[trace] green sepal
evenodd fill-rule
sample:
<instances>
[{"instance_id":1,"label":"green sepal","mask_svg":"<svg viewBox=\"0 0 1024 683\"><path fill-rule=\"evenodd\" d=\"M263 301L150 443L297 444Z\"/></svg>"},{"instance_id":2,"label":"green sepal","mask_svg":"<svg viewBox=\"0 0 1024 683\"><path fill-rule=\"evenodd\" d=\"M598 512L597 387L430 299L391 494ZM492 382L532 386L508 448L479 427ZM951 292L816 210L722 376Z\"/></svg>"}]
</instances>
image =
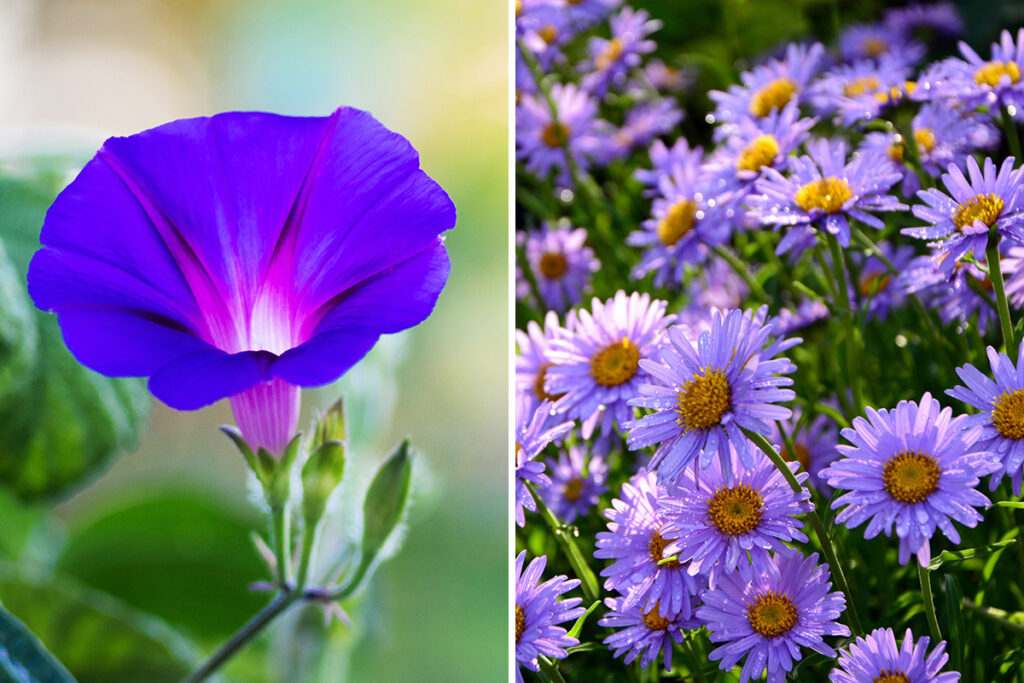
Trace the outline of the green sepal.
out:
<instances>
[{"instance_id":1,"label":"green sepal","mask_svg":"<svg viewBox=\"0 0 1024 683\"><path fill-rule=\"evenodd\" d=\"M377 472L367 492L364 502L364 525L362 542L363 564L368 566L380 550L400 519L407 503L411 470L411 462L409 458L409 440L405 439Z\"/></svg>"},{"instance_id":2,"label":"green sepal","mask_svg":"<svg viewBox=\"0 0 1024 683\"><path fill-rule=\"evenodd\" d=\"M281 458L275 462L272 456L262 446L258 451L258 457L265 463L274 463L266 466L272 468L272 474L265 488L265 495L267 502L271 509L282 508L287 505L290 494L291 471L295 462L301 440L301 433L297 433L285 448Z\"/></svg>"},{"instance_id":3,"label":"green sepal","mask_svg":"<svg viewBox=\"0 0 1024 683\"><path fill-rule=\"evenodd\" d=\"M227 425L223 425L219 427L220 431L229 437L242 455L250 469L262 484L266 484L268 477L268 473L263 462L253 452L251 448L245 440L240 431L235 427Z\"/></svg>"},{"instance_id":4,"label":"green sepal","mask_svg":"<svg viewBox=\"0 0 1024 683\"><path fill-rule=\"evenodd\" d=\"M327 501L332 493L342 481L345 461L345 446L342 442L330 440L321 443L311 454L302 469L301 474L303 490L303 513L307 526L313 527L322 517Z\"/></svg>"},{"instance_id":5,"label":"green sepal","mask_svg":"<svg viewBox=\"0 0 1024 683\"><path fill-rule=\"evenodd\" d=\"M331 441L345 443L347 439L342 398L338 398L317 420L314 442L314 448Z\"/></svg>"}]
</instances>

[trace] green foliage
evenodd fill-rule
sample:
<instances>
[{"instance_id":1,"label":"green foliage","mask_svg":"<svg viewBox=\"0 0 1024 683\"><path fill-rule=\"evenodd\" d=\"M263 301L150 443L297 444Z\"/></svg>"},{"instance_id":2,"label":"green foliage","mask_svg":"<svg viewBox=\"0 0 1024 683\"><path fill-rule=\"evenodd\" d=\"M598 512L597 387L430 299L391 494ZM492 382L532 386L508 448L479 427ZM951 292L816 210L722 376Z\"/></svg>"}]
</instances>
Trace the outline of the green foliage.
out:
<instances>
[{"instance_id":1,"label":"green foliage","mask_svg":"<svg viewBox=\"0 0 1024 683\"><path fill-rule=\"evenodd\" d=\"M4 683L74 683L74 680L64 667L48 652L39 641L23 624L7 611L0 607L0 680Z\"/></svg>"}]
</instances>

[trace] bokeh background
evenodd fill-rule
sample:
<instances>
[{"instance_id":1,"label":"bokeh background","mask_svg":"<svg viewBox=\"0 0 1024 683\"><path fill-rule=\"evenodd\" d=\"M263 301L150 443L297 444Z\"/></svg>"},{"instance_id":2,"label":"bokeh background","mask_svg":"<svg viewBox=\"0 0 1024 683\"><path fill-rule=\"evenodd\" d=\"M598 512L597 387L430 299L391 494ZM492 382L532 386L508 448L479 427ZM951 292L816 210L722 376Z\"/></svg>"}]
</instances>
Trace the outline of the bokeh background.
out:
<instances>
[{"instance_id":1,"label":"bokeh background","mask_svg":"<svg viewBox=\"0 0 1024 683\"><path fill-rule=\"evenodd\" d=\"M420 327L382 341L360 366L335 386L304 393L304 420L343 393L350 422L349 462L345 488L350 502L400 438L409 434L417 452L413 500L401 550L380 568L369 591L351 609L352 629L336 623L326 630L313 608L293 612L229 666L226 678L247 681L492 681L507 676L507 558L508 192L507 3L466 0L343 2L327 0L0 0L0 168L6 176L28 177L40 157L67 168L83 163L109 135L126 135L173 119L233 110L265 110L288 114L325 115L341 104L365 108L419 149L422 167L450 193L458 209L458 224L448 237L453 273L433 315ZM264 525L240 456L215 427L232 421L227 402L193 413L178 413L156 403L136 443L68 494L27 505L0 493L0 546L5 568L0 575L0 602L24 619L66 663L88 661L89 642L112 649L143 648L93 612L148 634L185 658L210 651L268 599L248 591L245 584L265 578L247 535ZM319 560L322 573L358 530L358 501L337 505ZM69 614L71 599L38 599L56 579L93 611ZM128 673L118 680L152 680Z\"/></svg>"}]
</instances>

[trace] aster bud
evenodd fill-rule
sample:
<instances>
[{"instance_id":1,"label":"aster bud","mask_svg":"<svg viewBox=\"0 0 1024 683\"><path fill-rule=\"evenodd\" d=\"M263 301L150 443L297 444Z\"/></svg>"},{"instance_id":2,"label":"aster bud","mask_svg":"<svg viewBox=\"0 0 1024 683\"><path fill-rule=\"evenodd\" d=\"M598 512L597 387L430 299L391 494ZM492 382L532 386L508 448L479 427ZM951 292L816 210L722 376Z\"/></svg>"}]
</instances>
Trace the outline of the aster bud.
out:
<instances>
[{"instance_id":1,"label":"aster bud","mask_svg":"<svg viewBox=\"0 0 1024 683\"><path fill-rule=\"evenodd\" d=\"M408 453L409 443L407 438L398 447L379 470L369 488L364 501L364 526L362 544L363 564L368 565L378 553L400 519L407 501L411 469L411 464Z\"/></svg>"},{"instance_id":2,"label":"aster bud","mask_svg":"<svg viewBox=\"0 0 1024 683\"><path fill-rule=\"evenodd\" d=\"M328 498L342 480L345 460L345 444L339 441L330 440L322 443L311 453L301 472L303 491L303 515L308 526L313 527L322 517ZM318 428L318 439L320 433Z\"/></svg>"}]
</instances>

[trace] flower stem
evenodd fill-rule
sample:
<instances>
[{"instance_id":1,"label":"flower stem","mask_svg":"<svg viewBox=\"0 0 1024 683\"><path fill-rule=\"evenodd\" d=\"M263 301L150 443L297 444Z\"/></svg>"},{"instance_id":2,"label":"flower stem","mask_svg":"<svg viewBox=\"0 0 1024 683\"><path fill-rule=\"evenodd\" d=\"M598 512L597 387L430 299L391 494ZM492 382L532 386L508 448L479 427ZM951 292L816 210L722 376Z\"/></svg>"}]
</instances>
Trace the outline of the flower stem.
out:
<instances>
[{"instance_id":1,"label":"flower stem","mask_svg":"<svg viewBox=\"0 0 1024 683\"><path fill-rule=\"evenodd\" d=\"M996 298L997 310L1006 352L1011 359L1017 359L1018 347L1014 337L1013 327L1005 291L1005 287L1000 263L999 244L999 235L994 227L990 230L988 246L986 252L989 270L989 275Z\"/></svg>"},{"instance_id":2,"label":"flower stem","mask_svg":"<svg viewBox=\"0 0 1024 683\"><path fill-rule=\"evenodd\" d=\"M926 616L930 632L933 638L933 642L938 643L941 639L941 633L938 624L932 593L930 581L930 569L922 566L916 562L918 574Z\"/></svg>"},{"instance_id":3,"label":"flower stem","mask_svg":"<svg viewBox=\"0 0 1024 683\"><path fill-rule=\"evenodd\" d=\"M846 368L854 405L855 413L859 415L863 409L863 398L861 392L860 377L857 359L860 351L857 347L852 305L846 272L846 267L842 248L836 236L829 234L828 239L837 285L835 304L836 308L840 311L845 331L844 343L846 354Z\"/></svg>"},{"instance_id":4,"label":"flower stem","mask_svg":"<svg viewBox=\"0 0 1024 683\"><path fill-rule=\"evenodd\" d=\"M1022 162L1021 144L1018 130L1016 125L1007 108L1004 106L1001 110L1001 121L1011 154L1016 159L1016 165L1019 166Z\"/></svg>"},{"instance_id":5,"label":"flower stem","mask_svg":"<svg viewBox=\"0 0 1024 683\"><path fill-rule=\"evenodd\" d=\"M831 540L826 532L813 506L806 516L819 540L825 558L830 567L839 589L845 595L851 629L856 636L864 636L858 614L845 575L842 564L840 563ZM743 429L744 434L761 450L769 457L796 493L802 493L804 489L779 453L775 450L764 436L748 430Z\"/></svg>"},{"instance_id":6,"label":"flower stem","mask_svg":"<svg viewBox=\"0 0 1024 683\"><path fill-rule=\"evenodd\" d=\"M277 565L277 577L279 585L286 589L290 581L289 572L289 557L287 551L289 544L289 528L287 506L281 505L271 507L272 529L272 539L275 558Z\"/></svg>"},{"instance_id":7,"label":"flower stem","mask_svg":"<svg viewBox=\"0 0 1024 683\"><path fill-rule=\"evenodd\" d=\"M727 262L733 269L746 283L754 295L762 302L767 302L771 301L761 285L753 275L748 265L744 264L739 258L724 246L719 245L713 248L713 251Z\"/></svg>"},{"instance_id":8,"label":"flower stem","mask_svg":"<svg viewBox=\"0 0 1024 683\"><path fill-rule=\"evenodd\" d=\"M544 519L560 544L569 562L581 583L581 587L588 602L599 600L599 587L597 579L568 529L556 518L537 493L531 484L527 483L526 485L537 506L537 511Z\"/></svg>"},{"instance_id":9,"label":"flower stem","mask_svg":"<svg viewBox=\"0 0 1024 683\"><path fill-rule=\"evenodd\" d=\"M295 592L302 593L308 581L312 557L320 524L317 521L310 530L309 528L304 529L304 533L299 566L296 576Z\"/></svg>"}]
</instances>

